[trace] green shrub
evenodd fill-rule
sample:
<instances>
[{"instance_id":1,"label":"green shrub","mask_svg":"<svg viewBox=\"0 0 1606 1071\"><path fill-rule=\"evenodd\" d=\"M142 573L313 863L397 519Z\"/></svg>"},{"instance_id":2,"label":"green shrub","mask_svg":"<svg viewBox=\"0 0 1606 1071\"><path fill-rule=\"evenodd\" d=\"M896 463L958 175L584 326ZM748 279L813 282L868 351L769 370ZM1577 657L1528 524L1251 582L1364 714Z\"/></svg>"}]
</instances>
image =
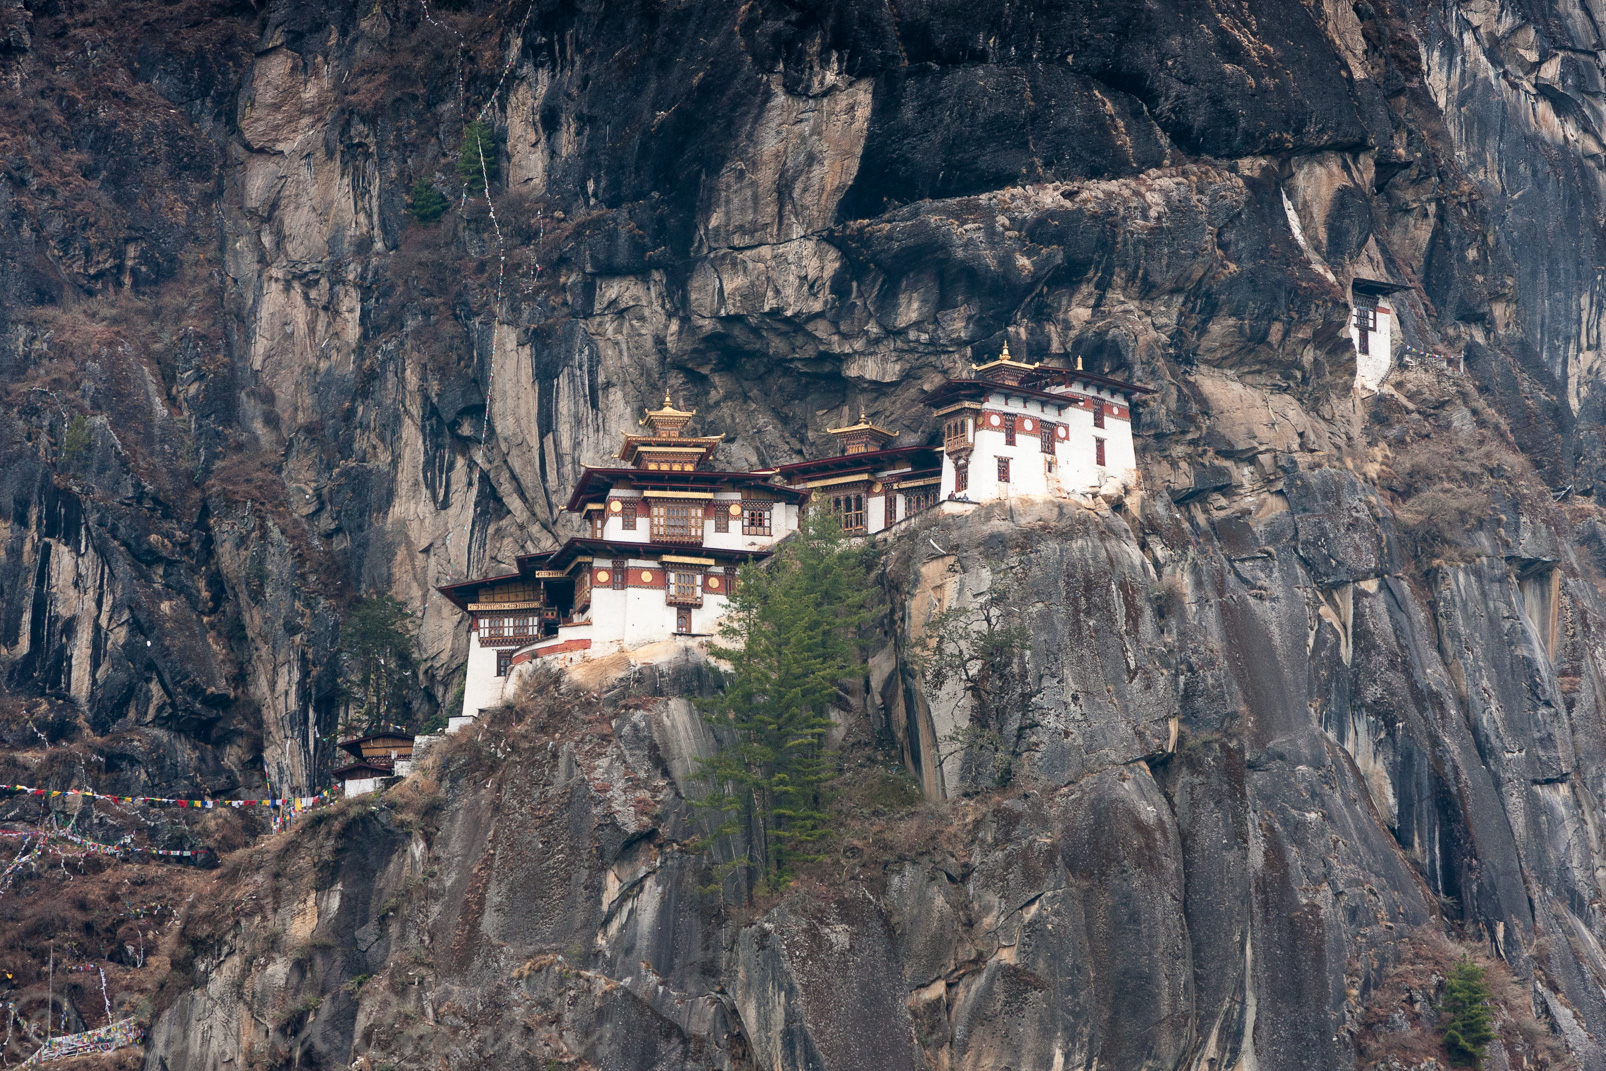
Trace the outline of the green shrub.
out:
<instances>
[{"instance_id":1,"label":"green shrub","mask_svg":"<svg viewBox=\"0 0 1606 1071\"><path fill-rule=\"evenodd\" d=\"M417 223L428 224L437 221L445 212L449 206L447 198L426 179L419 178L412 188L407 210Z\"/></svg>"},{"instance_id":2,"label":"green shrub","mask_svg":"<svg viewBox=\"0 0 1606 1071\"><path fill-rule=\"evenodd\" d=\"M1489 1004L1492 994L1486 982L1484 969L1464 956L1450 971L1447 977L1441 1013L1449 1018L1443 1033L1443 1040L1450 1057L1452 1066L1477 1067L1482 1057L1487 1043L1494 1039Z\"/></svg>"},{"instance_id":3,"label":"green shrub","mask_svg":"<svg viewBox=\"0 0 1606 1071\"><path fill-rule=\"evenodd\" d=\"M477 194L485 191L487 181L494 182L500 173L494 131L484 120L475 119L465 128L464 137L456 166L456 171L468 192Z\"/></svg>"},{"instance_id":4,"label":"green shrub","mask_svg":"<svg viewBox=\"0 0 1606 1071\"><path fill-rule=\"evenodd\" d=\"M59 453L63 460L73 460L88 450L92 441L89 422L83 414L75 414L67 426Z\"/></svg>"}]
</instances>

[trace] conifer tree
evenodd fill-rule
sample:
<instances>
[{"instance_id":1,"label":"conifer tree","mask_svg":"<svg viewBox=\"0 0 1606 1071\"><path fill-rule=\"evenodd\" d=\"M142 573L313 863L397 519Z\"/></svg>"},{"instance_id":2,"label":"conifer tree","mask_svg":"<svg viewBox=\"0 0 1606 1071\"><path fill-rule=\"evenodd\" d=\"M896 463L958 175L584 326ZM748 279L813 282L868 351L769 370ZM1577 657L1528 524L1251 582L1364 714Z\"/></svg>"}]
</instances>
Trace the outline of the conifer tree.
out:
<instances>
[{"instance_id":1,"label":"conifer tree","mask_svg":"<svg viewBox=\"0 0 1606 1071\"><path fill-rule=\"evenodd\" d=\"M712 785L701 805L726 815L717 836L747 831L754 839L752 854L739 862L754 870L759 887L785 885L797 864L815 857L828 834L822 788L834 776L832 757L824 741L832 723L828 715L842 682L860 667L858 632L866 616L871 549L849 543L830 511L818 510L764 567L744 567L719 632L724 643L710 652L729 665L724 693L703 705L705 714L726 740L726 748L702 765L701 777Z\"/></svg>"},{"instance_id":2,"label":"conifer tree","mask_svg":"<svg viewBox=\"0 0 1606 1071\"><path fill-rule=\"evenodd\" d=\"M370 731L388 724L405 724L410 710L416 664L415 617L400 601L386 594L357 602L341 626L342 684L347 703L346 730Z\"/></svg>"},{"instance_id":3,"label":"conifer tree","mask_svg":"<svg viewBox=\"0 0 1606 1071\"><path fill-rule=\"evenodd\" d=\"M473 195L485 192L487 181L495 181L500 173L494 132L490 125L481 119L475 119L466 126L456 168L466 190Z\"/></svg>"},{"instance_id":4,"label":"conifer tree","mask_svg":"<svg viewBox=\"0 0 1606 1071\"><path fill-rule=\"evenodd\" d=\"M1491 1014L1488 1004L1492 994L1485 980L1485 970L1464 956L1448 974L1441 1012L1449 1017L1442 1036L1453 1066L1476 1067L1482 1058L1486 1044L1495 1038L1491 1025Z\"/></svg>"},{"instance_id":5,"label":"conifer tree","mask_svg":"<svg viewBox=\"0 0 1606 1071\"><path fill-rule=\"evenodd\" d=\"M442 216L450 203L428 180L421 178L416 181L411 190L407 211L419 223L426 224L434 222Z\"/></svg>"}]
</instances>

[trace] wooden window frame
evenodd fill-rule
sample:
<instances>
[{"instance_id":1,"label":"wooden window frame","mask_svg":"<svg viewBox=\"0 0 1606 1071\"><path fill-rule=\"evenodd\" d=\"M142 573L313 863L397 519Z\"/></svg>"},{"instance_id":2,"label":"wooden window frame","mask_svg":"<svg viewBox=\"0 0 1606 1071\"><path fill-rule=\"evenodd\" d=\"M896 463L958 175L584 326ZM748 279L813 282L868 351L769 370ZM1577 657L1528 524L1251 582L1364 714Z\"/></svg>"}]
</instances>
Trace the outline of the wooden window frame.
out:
<instances>
[{"instance_id":1,"label":"wooden window frame","mask_svg":"<svg viewBox=\"0 0 1606 1071\"><path fill-rule=\"evenodd\" d=\"M699 545L703 542L704 534L705 511L702 503L677 500L653 500L649 509L651 539L656 543L667 543L689 545ZM672 524L671 520L684 519L684 525Z\"/></svg>"},{"instance_id":2,"label":"wooden window frame","mask_svg":"<svg viewBox=\"0 0 1606 1071\"><path fill-rule=\"evenodd\" d=\"M544 611L541 607L524 610L483 615L477 618L476 627L480 647L510 647L521 646L541 637Z\"/></svg>"},{"instance_id":3,"label":"wooden window frame","mask_svg":"<svg viewBox=\"0 0 1606 1071\"><path fill-rule=\"evenodd\" d=\"M713 507L714 532L720 534L727 534L729 530L730 515L725 504L716 502Z\"/></svg>"},{"instance_id":4,"label":"wooden window frame","mask_svg":"<svg viewBox=\"0 0 1606 1071\"><path fill-rule=\"evenodd\" d=\"M628 590L628 566L626 560L616 560L612 562L610 581L611 590Z\"/></svg>"},{"instance_id":5,"label":"wooden window frame","mask_svg":"<svg viewBox=\"0 0 1606 1071\"><path fill-rule=\"evenodd\" d=\"M1039 427L1039 439L1040 451L1046 455L1053 455L1056 451L1057 423L1040 420Z\"/></svg>"},{"instance_id":6,"label":"wooden window frame","mask_svg":"<svg viewBox=\"0 0 1606 1071\"><path fill-rule=\"evenodd\" d=\"M1013 414L1004 414L1003 419L1004 441L1006 446L1017 446L1017 416Z\"/></svg>"},{"instance_id":7,"label":"wooden window frame","mask_svg":"<svg viewBox=\"0 0 1606 1071\"><path fill-rule=\"evenodd\" d=\"M897 522L897 505L898 493L890 487L884 491L884 506L883 527L891 527Z\"/></svg>"},{"instance_id":8,"label":"wooden window frame","mask_svg":"<svg viewBox=\"0 0 1606 1071\"><path fill-rule=\"evenodd\" d=\"M843 533L864 533L867 529L866 494L862 491L840 493L831 497L831 510L838 517Z\"/></svg>"},{"instance_id":9,"label":"wooden window frame","mask_svg":"<svg viewBox=\"0 0 1606 1071\"><path fill-rule=\"evenodd\" d=\"M1011 459L1003 457L996 458L997 468L997 482L1007 484L1011 483Z\"/></svg>"},{"instance_id":10,"label":"wooden window frame","mask_svg":"<svg viewBox=\"0 0 1606 1071\"><path fill-rule=\"evenodd\" d=\"M773 526L774 502L750 500L742 502L742 535L773 535ZM762 517L762 523L753 523Z\"/></svg>"},{"instance_id":11,"label":"wooden window frame","mask_svg":"<svg viewBox=\"0 0 1606 1071\"><path fill-rule=\"evenodd\" d=\"M1094 437L1095 451L1095 465L1098 467L1106 467L1107 463L1106 440L1100 437Z\"/></svg>"},{"instance_id":12,"label":"wooden window frame","mask_svg":"<svg viewBox=\"0 0 1606 1071\"><path fill-rule=\"evenodd\" d=\"M1356 307L1353 316L1354 324L1358 328L1357 343L1357 352L1362 355L1370 355L1369 334L1377 329L1378 312L1376 306L1363 306Z\"/></svg>"},{"instance_id":13,"label":"wooden window frame","mask_svg":"<svg viewBox=\"0 0 1606 1071\"><path fill-rule=\"evenodd\" d=\"M968 491L968 463L955 461L955 493L962 493Z\"/></svg>"},{"instance_id":14,"label":"wooden window frame","mask_svg":"<svg viewBox=\"0 0 1606 1071\"><path fill-rule=\"evenodd\" d=\"M634 500L621 500L622 504L620 514L622 530L629 531L637 531L638 505Z\"/></svg>"},{"instance_id":15,"label":"wooden window frame","mask_svg":"<svg viewBox=\"0 0 1606 1071\"><path fill-rule=\"evenodd\" d=\"M973 426L971 414L963 413L944 421L944 449L950 451L970 446L973 441Z\"/></svg>"},{"instance_id":16,"label":"wooden window frame","mask_svg":"<svg viewBox=\"0 0 1606 1071\"><path fill-rule=\"evenodd\" d=\"M510 648L496 650L496 664L495 677L504 678L511 672L513 650Z\"/></svg>"},{"instance_id":17,"label":"wooden window frame","mask_svg":"<svg viewBox=\"0 0 1606 1071\"><path fill-rule=\"evenodd\" d=\"M918 513L934 507L937 503L938 489L933 486L925 486L904 491L905 508L904 515L906 519Z\"/></svg>"},{"instance_id":18,"label":"wooden window frame","mask_svg":"<svg viewBox=\"0 0 1606 1071\"><path fill-rule=\"evenodd\" d=\"M703 602L704 588L702 571L694 567L665 565L665 584L666 600L670 605L683 606L701 606ZM688 591L684 578L690 578Z\"/></svg>"},{"instance_id":19,"label":"wooden window frame","mask_svg":"<svg viewBox=\"0 0 1606 1071\"><path fill-rule=\"evenodd\" d=\"M692 606L677 606L677 615L675 631L676 635L692 635Z\"/></svg>"},{"instance_id":20,"label":"wooden window frame","mask_svg":"<svg viewBox=\"0 0 1606 1071\"><path fill-rule=\"evenodd\" d=\"M1105 406L1101 403L1095 403L1093 411L1093 427L1101 429L1105 427Z\"/></svg>"}]
</instances>

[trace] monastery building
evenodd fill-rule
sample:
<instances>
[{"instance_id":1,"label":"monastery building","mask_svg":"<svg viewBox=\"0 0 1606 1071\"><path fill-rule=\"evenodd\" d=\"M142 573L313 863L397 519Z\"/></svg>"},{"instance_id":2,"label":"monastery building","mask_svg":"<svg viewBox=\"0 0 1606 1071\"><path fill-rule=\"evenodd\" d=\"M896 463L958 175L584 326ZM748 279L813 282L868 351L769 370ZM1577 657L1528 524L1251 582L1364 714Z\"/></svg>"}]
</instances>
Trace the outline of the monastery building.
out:
<instances>
[{"instance_id":1,"label":"monastery building","mask_svg":"<svg viewBox=\"0 0 1606 1071\"><path fill-rule=\"evenodd\" d=\"M856 424L827 429L837 443L836 455L758 471L722 471L713 462L722 437L687 434L694 411L677 410L666 395L663 407L645 412L646 434L626 435L614 467L585 468L565 508L585 519L586 533L548 552L520 556L511 573L442 586L440 592L468 615L472 624L463 708L451 721L454 730L510 695L523 667L539 659L558 666L659 645L698 645L715 633L742 564L769 557L775 544L798 529L804 506L830 509L846 532L868 536L885 532L930 509L964 513L983 501L1021 495L1066 497L1096 493L1113 481L1129 483L1137 476L1131 426L1132 401L1151 390L1102 375L1014 361L1006 345L1000 357L944 384L925 398L943 424L942 445L889 445L900 435L861 416Z\"/></svg>"}]
</instances>

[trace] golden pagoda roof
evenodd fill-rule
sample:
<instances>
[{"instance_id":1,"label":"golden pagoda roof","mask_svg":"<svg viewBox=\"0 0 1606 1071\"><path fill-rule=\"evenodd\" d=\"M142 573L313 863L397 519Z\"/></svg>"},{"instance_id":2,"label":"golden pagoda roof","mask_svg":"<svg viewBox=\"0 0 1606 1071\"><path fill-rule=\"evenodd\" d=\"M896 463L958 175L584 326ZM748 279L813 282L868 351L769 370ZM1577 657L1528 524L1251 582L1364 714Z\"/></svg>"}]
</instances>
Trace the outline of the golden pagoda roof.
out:
<instances>
[{"instance_id":1,"label":"golden pagoda roof","mask_svg":"<svg viewBox=\"0 0 1606 1071\"><path fill-rule=\"evenodd\" d=\"M662 408L655 410L648 409L644 411L644 418L638 424L645 426L657 420L681 418L683 420L688 420L696 414L696 410L685 411L675 408L671 400L670 394L666 391Z\"/></svg>"},{"instance_id":2,"label":"golden pagoda roof","mask_svg":"<svg viewBox=\"0 0 1606 1071\"><path fill-rule=\"evenodd\" d=\"M869 421L862 407L859 420L856 424L835 428L826 428L827 434L838 435L856 432L873 432L888 438L896 437L898 432L882 428Z\"/></svg>"},{"instance_id":3,"label":"golden pagoda roof","mask_svg":"<svg viewBox=\"0 0 1606 1071\"><path fill-rule=\"evenodd\" d=\"M1006 340L998 357L994 360L969 366L973 372L980 372L1002 367L1028 371L1038 368L1042 362L1032 363L1020 362L1011 358L1008 345Z\"/></svg>"}]
</instances>

